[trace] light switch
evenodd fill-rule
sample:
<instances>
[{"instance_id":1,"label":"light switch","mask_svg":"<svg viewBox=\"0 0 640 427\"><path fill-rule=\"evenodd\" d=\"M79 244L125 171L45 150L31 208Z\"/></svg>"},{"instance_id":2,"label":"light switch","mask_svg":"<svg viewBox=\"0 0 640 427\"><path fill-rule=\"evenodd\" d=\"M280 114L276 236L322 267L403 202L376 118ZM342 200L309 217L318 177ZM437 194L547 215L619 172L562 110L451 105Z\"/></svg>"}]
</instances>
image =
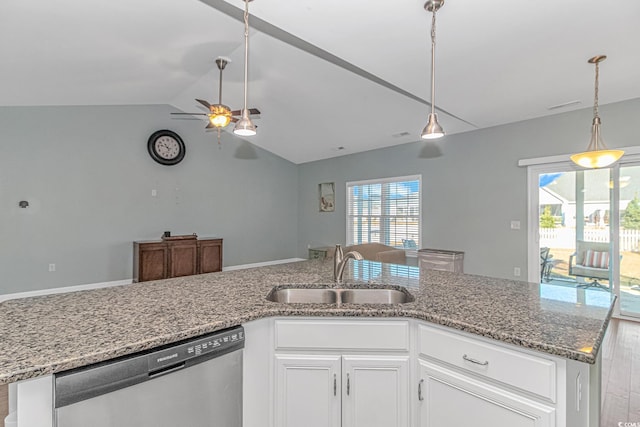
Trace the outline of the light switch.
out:
<instances>
[{"instance_id":1,"label":"light switch","mask_svg":"<svg viewBox=\"0 0 640 427\"><path fill-rule=\"evenodd\" d=\"M156 189L152 189L151 191L151 195L152 197L156 197L157 195L157 191Z\"/></svg>"},{"instance_id":2,"label":"light switch","mask_svg":"<svg viewBox=\"0 0 640 427\"><path fill-rule=\"evenodd\" d=\"M519 230L520 228L520 221L516 220L512 220L510 225L512 230Z\"/></svg>"}]
</instances>

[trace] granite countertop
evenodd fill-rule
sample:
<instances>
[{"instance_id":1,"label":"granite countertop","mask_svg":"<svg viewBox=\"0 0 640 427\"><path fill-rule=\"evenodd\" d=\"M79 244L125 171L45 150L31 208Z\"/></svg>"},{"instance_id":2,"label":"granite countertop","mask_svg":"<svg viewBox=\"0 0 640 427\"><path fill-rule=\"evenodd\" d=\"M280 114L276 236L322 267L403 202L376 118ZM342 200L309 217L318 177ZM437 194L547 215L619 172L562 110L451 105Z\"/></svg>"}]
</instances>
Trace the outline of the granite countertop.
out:
<instances>
[{"instance_id":1,"label":"granite countertop","mask_svg":"<svg viewBox=\"0 0 640 427\"><path fill-rule=\"evenodd\" d=\"M405 287L416 299L403 305L305 304L284 304L267 301L265 297L274 285L293 284L300 285L316 283L332 286L332 261L314 260L242 270L230 271L99 289L4 301L0 305L0 383L8 383L53 373L110 359L200 335L269 316L326 316L405 317L419 319L539 351L587 363L594 363L612 312L613 300L606 292L537 284L430 270L420 272L418 268L362 261L352 262L345 272L345 282L358 286L381 284ZM576 301L576 293L584 300Z\"/></svg>"}]
</instances>

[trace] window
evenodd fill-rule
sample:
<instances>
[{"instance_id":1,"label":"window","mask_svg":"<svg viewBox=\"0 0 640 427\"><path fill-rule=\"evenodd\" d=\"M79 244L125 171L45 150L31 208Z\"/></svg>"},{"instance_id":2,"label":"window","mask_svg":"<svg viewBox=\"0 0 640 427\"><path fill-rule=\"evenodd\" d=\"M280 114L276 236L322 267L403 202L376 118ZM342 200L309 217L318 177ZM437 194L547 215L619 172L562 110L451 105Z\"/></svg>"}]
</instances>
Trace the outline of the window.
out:
<instances>
[{"instance_id":1,"label":"window","mask_svg":"<svg viewBox=\"0 0 640 427\"><path fill-rule=\"evenodd\" d=\"M400 177L347 183L347 245L376 242L399 248L414 249L420 248L421 206L420 190L421 184L421 175Z\"/></svg>"}]
</instances>

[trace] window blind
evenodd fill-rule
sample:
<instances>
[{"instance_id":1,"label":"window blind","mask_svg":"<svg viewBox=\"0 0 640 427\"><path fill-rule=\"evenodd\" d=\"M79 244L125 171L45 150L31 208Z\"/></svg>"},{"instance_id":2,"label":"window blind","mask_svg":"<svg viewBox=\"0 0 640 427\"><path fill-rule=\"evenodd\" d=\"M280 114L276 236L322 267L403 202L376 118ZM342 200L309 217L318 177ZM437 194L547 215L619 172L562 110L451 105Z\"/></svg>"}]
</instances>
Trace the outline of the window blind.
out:
<instances>
[{"instance_id":1,"label":"window blind","mask_svg":"<svg viewBox=\"0 0 640 427\"><path fill-rule=\"evenodd\" d=\"M420 247L420 233L421 215L420 194L421 180L420 176L411 176L385 179L355 182L347 183L347 245L376 242L399 248L415 249Z\"/></svg>"}]
</instances>

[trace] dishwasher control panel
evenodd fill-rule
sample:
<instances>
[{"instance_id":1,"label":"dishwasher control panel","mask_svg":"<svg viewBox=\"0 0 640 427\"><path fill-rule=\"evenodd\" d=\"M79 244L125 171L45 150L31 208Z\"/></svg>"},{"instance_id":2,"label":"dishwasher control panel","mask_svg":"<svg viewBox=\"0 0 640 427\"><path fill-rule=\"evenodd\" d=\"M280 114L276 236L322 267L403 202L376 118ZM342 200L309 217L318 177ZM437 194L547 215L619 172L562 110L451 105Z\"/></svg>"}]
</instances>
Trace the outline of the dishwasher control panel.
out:
<instances>
[{"instance_id":1,"label":"dishwasher control panel","mask_svg":"<svg viewBox=\"0 0 640 427\"><path fill-rule=\"evenodd\" d=\"M234 350L244 348L244 328L240 326L230 329L217 332L201 337L193 339L185 343L179 344L153 353L148 355L148 366L149 372L160 370L167 367L177 365L190 359L209 354L225 353Z\"/></svg>"}]
</instances>

